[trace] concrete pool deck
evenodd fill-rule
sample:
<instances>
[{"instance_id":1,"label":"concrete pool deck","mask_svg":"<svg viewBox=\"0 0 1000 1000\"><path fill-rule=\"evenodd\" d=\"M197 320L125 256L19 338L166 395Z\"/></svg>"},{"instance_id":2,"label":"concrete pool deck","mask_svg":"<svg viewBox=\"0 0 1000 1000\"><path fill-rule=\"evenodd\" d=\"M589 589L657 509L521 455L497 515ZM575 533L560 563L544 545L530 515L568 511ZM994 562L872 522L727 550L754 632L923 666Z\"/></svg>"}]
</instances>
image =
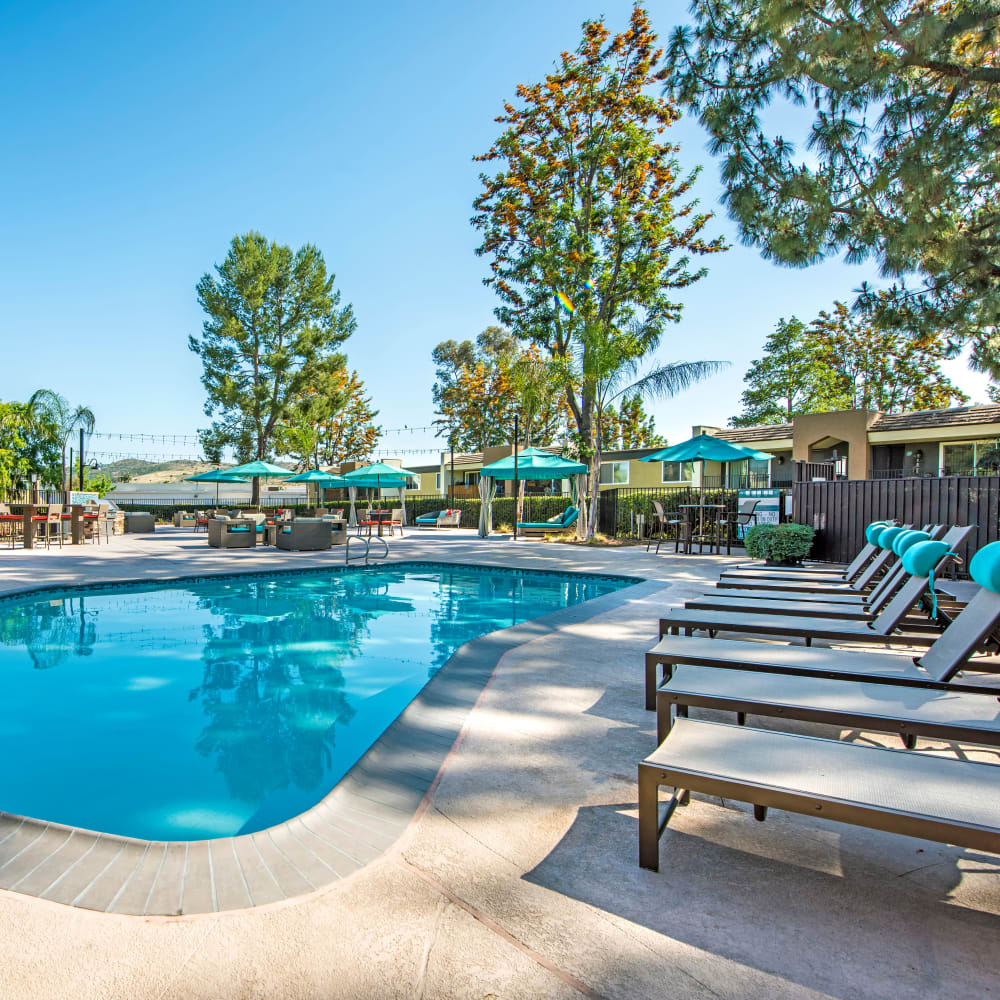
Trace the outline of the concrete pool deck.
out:
<instances>
[{"instance_id":1,"label":"concrete pool deck","mask_svg":"<svg viewBox=\"0 0 1000 1000\"><path fill-rule=\"evenodd\" d=\"M418 815L384 853L346 877L270 905L199 916L145 917L98 913L7 891L0 892L0 995L24 997L703 997L957 997L995 995L999 961L992 946L1000 927L1000 857L779 813L760 826L740 806L703 798L677 814L662 841L660 874L636 866L636 765L653 747L654 718L642 708L642 654L653 643L661 610L697 592L729 559L646 555L642 548L598 549L533 542L483 541L467 532L410 533L391 542L393 557L638 575L649 580L617 605L598 607L509 649L472 711ZM152 536L126 536L98 548L0 552L0 593L37 586L342 564L342 553L219 552L208 548L204 536L163 530ZM941 742L922 741L921 747L951 753ZM851 734L894 746L889 737Z\"/></svg>"}]
</instances>

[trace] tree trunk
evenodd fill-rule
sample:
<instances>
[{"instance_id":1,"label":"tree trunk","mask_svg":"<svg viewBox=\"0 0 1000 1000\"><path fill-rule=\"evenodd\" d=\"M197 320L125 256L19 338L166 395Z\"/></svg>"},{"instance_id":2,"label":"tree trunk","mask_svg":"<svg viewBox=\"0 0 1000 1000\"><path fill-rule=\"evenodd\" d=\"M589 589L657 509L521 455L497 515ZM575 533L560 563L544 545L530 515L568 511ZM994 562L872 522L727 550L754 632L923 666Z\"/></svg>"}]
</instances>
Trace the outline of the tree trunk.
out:
<instances>
[{"instance_id":1,"label":"tree trunk","mask_svg":"<svg viewBox=\"0 0 1000 1000\"><path fill-rule=\"evenodd\" d=\"M601 456L601 450L599 446L594 448L594 453L591 460L590 482L591 488L591 496L586 539L591 540L596 533L599 508L599 483Z\"/></svg>"}]
</instances>

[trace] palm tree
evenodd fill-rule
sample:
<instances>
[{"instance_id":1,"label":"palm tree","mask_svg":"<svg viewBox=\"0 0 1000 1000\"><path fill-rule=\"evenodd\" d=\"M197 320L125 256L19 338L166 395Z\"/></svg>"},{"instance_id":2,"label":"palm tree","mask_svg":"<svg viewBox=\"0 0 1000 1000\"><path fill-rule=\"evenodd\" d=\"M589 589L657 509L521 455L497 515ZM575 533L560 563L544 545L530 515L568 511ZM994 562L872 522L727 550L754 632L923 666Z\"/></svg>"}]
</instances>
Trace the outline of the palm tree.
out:
<instances>
[{"instance_id":1,"label":"palm tree","mask_svg":"<svg viewBox=\"0 0 1000 1000\"><path fill-rule=\"evenodd\" d=\"M47 389L38 389L28 401L29 410L40 415L41 419L47 421L54 427L61 453L62 482L60 487L68 489L66 455L70 437L77 431L82 430L86 433L92 433L95 425L95 416L89 408L81 405L74 407L61 395Z\"/></svg>"},{"instance_id":2,"label":"palm tree","mask_svg":"<svg viewBox=\"0 0 1000 1000\"><path fill-rule=\"evenodd\" d=\"M660 329L649 325L637 324L627 331L611 329L599 321L585 324L574 359L572 377L577 384L594 399L594 425L590 474L592 500L587 520L587 539L592 538L596 530L602 445L604 436L603 417L612 405L624 397L638 396L647 399L668 398L707 378L730 363L725 361L675 362L657 365L644 374L640 374L640 362L659 345Z\"/></svg>"}]
</instances>

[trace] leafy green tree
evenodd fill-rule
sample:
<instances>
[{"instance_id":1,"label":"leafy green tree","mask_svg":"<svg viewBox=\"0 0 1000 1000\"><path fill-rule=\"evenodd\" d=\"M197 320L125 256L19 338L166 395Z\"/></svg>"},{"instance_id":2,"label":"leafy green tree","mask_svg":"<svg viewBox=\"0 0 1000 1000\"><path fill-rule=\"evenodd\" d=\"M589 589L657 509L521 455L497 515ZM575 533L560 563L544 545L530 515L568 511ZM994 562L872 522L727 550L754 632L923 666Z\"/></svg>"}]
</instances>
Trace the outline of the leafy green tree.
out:
<instances>
[{"instance_id":1,"label":"leafy green tree","mask_svg":"<svg viewBox=\"0 0 1000 1000\"><path fill-rule=\"evenodd\" d=\"M67 468L67 452L71 444L70 439L83 430L85 434L92 433L96 422L92 409L82 405L72 406L64 396L47 389L38 389L28 400L28 426L36 430L42 440L52 435L59 447L61 459L60 487L68 490L73 471Z\"/></svg>"},{"instance_id":2,"label":"leafy green tree","mask_svg":"<svg viewBox=\"0 0 1000 1000\"><path fill-rule=\"evenodd\" d=\"M472 452L509 442L513 433L512 387L506 359L518 349L517 340L503 327L491 326L480 333L475 342L450 340L438 344L431 353L436 366L435 381L432 392L436 410L435 424L455 450Z\"/></svg>"},{"instance_id":3,"label":"leafy green tree","mask_svg":"<svg viewBox=\"0 0 1000 1000\"><path fill-rule=\"evenodd\" d=\"M594 457L591 466L591 496L596 499L589 507L586 537L591 538L596 530L598 509L599 475L603 441L607 438L603 420L621 401L637 397L651 399L670 397L711 376L728 363L715 361L677 362L657 365L645 373L641 374L641 361L650 355L659 343L659 333L655 326L634 325L629 331L610 331L598 321L584 327L567 374L582 394L587 391L595 401Z\"/></svg>"},{"instance_id":4,"label":"leafy green tree","mask_svg":"<svg viewBox=\"0 0 1000 1000\"><path fill-rule=\"evenodd\" d=\"M748 386L741 396L743 412L729 420L730 426L742 427L790 422L796 414L839 409L842 395L836 373L823 363L822 357L808 338L805 325L793 315L790 320L780 319L774 331L767 336L762 357L752 362L744 378Z\"/></svg>"},{"instance_id":5,"label":"leafy green tree","mask_svg":"<svg viewBox=\"0 0 1000 1000\"><path fill-rule=\"evenodd\" d=\"M836 404L839 409L873 409L888 413L945 407L968 401L968 396L951 383L940 369L940 361L949 356L948 345L941 337L911 336L898 330L888 329L854 316L843 302L835 302L831 312L822 311L809 327L808 340L820 364L835 374L839 393Z\"/></svg>"},{"instance_id":6,"label":"leafy green tree","mask_svg":"<svg viewBox=\"0 0 1000 1000\"><path fill-rule=\"evenodd\" d=\"M295 252L252 232L234 237L225 261L216 267L216 277L206 273L197 285L198 300L207 315L200 339L191 335L188 346L202 359L202 382L207 393L205 414L218 417L201 439L207 458L220 457L221 448L232 447L240 460L268 458L276 432L292 406L319 377L342 370L345 358L337 350L357 328L351 305L339 307L341 296L318 248L307 244ZM253 503L259 501L259 481L254 480Z\"/></svg>"},{"instance_id":7,"label":"leafy green tree","mask_svg":"<svg viewBox=\"0 0 1000 1000\"><path fill-rule=\"evenodd\" d=\"M622 397L617 408L612 407L602 414L602 425L604 437L602 443L602 450L628 450L664 446L666 442L655 430L655 419L645 412L642 396L637 393L630 397Z\"/></svg>"},{"instance_id":8,"label":"leafy green tree","mask_svg":"<svg viewBox=\"0 0 1000 1000\"><path fill-rule=\"evenodd\" d=\"M343 369L329 374L323 373L318 380L293 406L277 437L279 451L292 457L301 469L364 459L371 454L378 442L381 430L373 422L377 414L364 390L364 385L357 372Z\"/></svg>"},{"instance_id":9,"label":"leafy green tree","mask_svg":"<svg viewBox=\"0 0 1000 1000\"><path fill-rule=\"evenodd\" d=\"M977 339L995 330L1000 314L1000 73L998 60L1000 9L994 0L900 0L891 4L854 2L827 4L781 0L693 0L694 27L675 29L663 72L667 93L696 113L710 134L712 151L723 157L724 199L744 241L760 247L765 257L786 265L805 266L842 252L850 263L872 258L895 283L886 296L866 287L859 302L886 328ZM812 112L801 152L785 137L768 135L766 112L787 102Z\"/></svg>"},{"instance_id":10,"label":"leafy green tree","mask_svg":"<svg viewBox=\"0 0 1000 1000\"><path fill-rule=\"evenodd\" d=\"M763 357L753 362L744 379L749 387L742 395L743 412L729 421L732 427L789 422L796 414L851 409L873 409L888 413L944 407L968 401L968 397L949 381L940 368L940 361L947 357L950 349L942 337L911 336L896 330L887 330L851 313L845 303L835 302L831 312L823 311L807 328L799 319L780 320L775 331L767 337Z\"/></svg>"},{"instance_id":11,"label":"leafy green tree","mask_svg":"<svg viewBox=\"0 0 1000 1000\"><path fill-rule=\"evenodd\" d=\"M489 258L492 275L485 280L501 299L495 314L518 339L534 342L552 357L566 359L636 323L656 334L641 343L654 345L668 324L679 320L682 308L670 295L703 277L706 268L692 266L692 258L726 249L721 239L705 240L700 235L711 215L697 212L695 201L684 202L697 171L683 175L676 158L678 147L660 136L680 115L673 103L650 93L661 55L644 9L635 6L628 31L613 36L601 20L584 23L582 41L574 53L563 53L555 70L542 83L517 86L517 104L507 103L498 121L505 130L479 161L496 165L495 173L481 175L482 191L475 200L473 223L483 237L477 252ZM581 455L592 463L593 481L597 482L597 418L599 407L593 380L567 382L567 398Z\"/></svg>"}]
</instances>

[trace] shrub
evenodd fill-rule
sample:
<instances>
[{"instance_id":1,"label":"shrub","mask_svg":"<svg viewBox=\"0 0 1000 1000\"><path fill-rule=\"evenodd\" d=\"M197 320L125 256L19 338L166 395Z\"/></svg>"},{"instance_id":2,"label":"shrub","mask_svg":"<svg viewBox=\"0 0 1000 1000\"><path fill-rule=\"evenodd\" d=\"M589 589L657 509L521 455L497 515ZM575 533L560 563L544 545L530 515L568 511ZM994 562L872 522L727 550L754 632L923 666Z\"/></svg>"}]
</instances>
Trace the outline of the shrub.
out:
<instances>
[{"instance_id":1,"label":"shrub","mask_svg":"<svg viewBox=\"0 0 1000 1000\"><path fill-rule=\"evenodd\" d=\"M762 558L772 562L796 562L809 553L815 533L811 526L792 523L775 525L754 525L747 530L744 541L747 554L754 558Z\"/></svg>"}]
</instances>

